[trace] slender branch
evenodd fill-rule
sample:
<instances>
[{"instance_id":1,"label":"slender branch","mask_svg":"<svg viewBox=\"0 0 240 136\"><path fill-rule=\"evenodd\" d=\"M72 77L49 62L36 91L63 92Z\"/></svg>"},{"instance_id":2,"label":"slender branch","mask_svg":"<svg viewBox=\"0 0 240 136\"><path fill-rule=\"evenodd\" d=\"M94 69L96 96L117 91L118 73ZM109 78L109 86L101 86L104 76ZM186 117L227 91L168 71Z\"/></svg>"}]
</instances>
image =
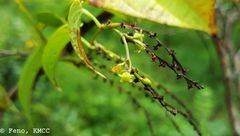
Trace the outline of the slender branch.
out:
<instances>
[{"instance_id":1,"label":"slender branch","mask_svg":"<svg viewBox=\"0 0 240 136\"><path fill-rule=\"evenodd\" d=\"M0 57L4 57L17 56L24 57L29 55L29 53L28 52L20 51L16 50L18 51L12 50L4 50L0 49Z\"/></svg>"},{"instance_id":2,"label":"slender branch","mask_svg":"<svg viewBox=\"0 0 240 136\"><path fill-rule=\"evenodd\" d=\"M96 38L103 30L111 28L117 27L121 25L120 23L114 23L114 24L110 22L109 22L106 24L101 24L95 16L87 10L83 8L82 11L85 15L92 19L93 21L99 29L95 32L92 38L91 42L93 45L93 43Z\"/></svg>"},{"instance_id":3,"label":"slender branch","mask_svg":"<svg viewBox=\"0 0 240 136\"><path fill-rule=\"evenodd\" d=\"M93 44L97 37L103 30L102 28L99 28L93 35L91 39L90 43Z\"/></svg>"},{"instance_id":4,"label":"slender branch","mask_svg":"<svg viewBox=\"0 0 240 136\"><path fill-rule=\"evenodd\" d=\"M93 43L96 39L98 35L102 32L107 29L113 29L117 27L121 26L121 23L113 23L109 20L106 24L101 24L101 25L98 29L93 35L92 39L91 40L91 44L93 44Z\"/></svg>"},{"instance_id":5,"label":"slender branch","mask_svg":"<svg viewBox=\"0 0 240 136\"><path fill-rule=\"evenodd\" d=\"M225 101L228 115L231 128L233 135L236 136L238 135L235 126L235 120L234 115L232 109L232 102L231 98L232 94L231 89L231 82L228 76L228 68L226 60L227 60L225 55L225 51L223 41L219 38L215 36L215 37L213 36L212 38L215 44L216 49L218 54L219 55L222 68L224 79L225 95Z\"/></svg>"},{"instance_id":6,"label":"slender branch","mask_svg":"<svg viewBox=\"0 0 240 136\"><path fill-rule=\"evenodd\" d=\"M93 22L92 20L90 21L86 23L85 22L82 28L81 26L81 30L83 36L86 32L87 32L93 27L95 26L94 20ZM105 12L103 12L97 16L97 20L99 20L99 22L103 22L103 21L107 20L113 16L112 14L104 11Z\"/></svg>"},{"instance_id":7,"label":"slender branch","mask_svg":"<svg viewBox=\"0 0 240 136\"><path fill-rule=\"evenodd\" d=\"M239 84L234 76L236 73L236 69L237 62L234 62L234 54L236 51L236 49L233 44L231 39L233 23L234 23L239 20L240 15L238 11L237 10L239 9L230 9L232 10L228 10L224 17L227 19L223 20L222 20L225 25L223 27L223 33L226 37L222 38L221 39L219 35L213 35L211 38L215 45L215 47L219 57L222 69L225 95L225 102L230 125L232 133L232 135L236 136L240 136L239 125L240 127L239 113L238 115L239 109L238 111L239 104L236 102L235 104L233 103L235 98L239 98L239 93L237 93L237 87ZM217 10L217 12L223 15L220 10Z\"/></svg>"},{"instance_id":8,"label":"slender branch","mask_svg":"<svg viewBox=\"0 0 240 136\"><path fill-rule=\"evenodd\" d=\"M126 39L123 33L116 29L113 30L118 33L121 37L125 48L126 56L126 61L128 65L129 73L131 71L132 65L130 56L128 44Z\"/></svg>"},{"instance_id":9,"label":"slender branch","mask_svg":"<svg viewBox=\"0 0 240 136\"><path fill-rule=\"evenodd\" d=\"M87 10L83 8L82 11L85 15L92 19L96 25L96 26L100 28L102 24L101 24L95 16Z\"/></svg>"},{"instance_id":10,"label":"slender branch","mask_svg":"<svg viewBox=\"0 0 240 136\"><path fill-rule=\"evenodd\" d=\"M158 83L157 85L157 89L161 89L174 100L181 106L183 107L181 108L185 108L184 109L193 119L192 115L191 111L190 111L183 101L170 91L162 85Z\"/></svg>"}]
</instances>

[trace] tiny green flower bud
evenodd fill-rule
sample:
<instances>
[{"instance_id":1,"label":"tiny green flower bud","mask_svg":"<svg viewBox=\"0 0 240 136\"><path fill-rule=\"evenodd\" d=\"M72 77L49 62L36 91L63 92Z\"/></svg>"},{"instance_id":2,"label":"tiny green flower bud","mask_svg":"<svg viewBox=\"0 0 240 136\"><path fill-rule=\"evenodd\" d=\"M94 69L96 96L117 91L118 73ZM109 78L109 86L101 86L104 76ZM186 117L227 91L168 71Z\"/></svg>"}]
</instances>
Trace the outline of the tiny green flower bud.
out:
<instances>
[{"instance_id":1,"label":"tiny green flower bud","mask_svg":"<svg viewBox=\"0 0 240 136\"><path fill-rule=\"evenodd\" d=\"M145 49L144 44L141 42L140 42L136 44L137 48L137 52L139 53L143 50Z\"/></svg>"},{"instance_id":2,"label":"tiny green flower bud","mask_svg":"<svg viewBox=\"0 0 240 136\"><path fill-rule=\"evenodd\" d=\"M140 31L136 31L133 36L133 38L138 40L143 41L144 35L141 31L139 32Z\"/></svg>"},{"instance_id":3,"label":"tiny green flower bud","mask_svg":"<svg viewBox=\"0 0 240 136\"><path fill-rule=\"evenodd\" d=\"M147 78L143 78L142 81L143 83L147 85L151 85L152 84L151 80Z\"/></svg>"},{"instance_id":4,"label":"tiny green flower bud","mask_svg":"<svg viewBox=\"0 0 240 136\"><path fill-rule=\"evenodd\" d=\"M125 63L121 63L119 64L118 64L112 67L112 72L116 73L117 74L122 74L125 70L125 66L124 68Z\"/></svg>"},{"instance_id":5,"label":"tiny green flower bud","mask_svg":"<svg viewBox=\"0 0 240 136\"><path fill-rule=\"evenodd\" d=\"M125 72L119 75L121 78L121 80L119 81L124 82L132 82L133 80L133 74L132 76L129 72Z\"/></svg>"}]
</instances>

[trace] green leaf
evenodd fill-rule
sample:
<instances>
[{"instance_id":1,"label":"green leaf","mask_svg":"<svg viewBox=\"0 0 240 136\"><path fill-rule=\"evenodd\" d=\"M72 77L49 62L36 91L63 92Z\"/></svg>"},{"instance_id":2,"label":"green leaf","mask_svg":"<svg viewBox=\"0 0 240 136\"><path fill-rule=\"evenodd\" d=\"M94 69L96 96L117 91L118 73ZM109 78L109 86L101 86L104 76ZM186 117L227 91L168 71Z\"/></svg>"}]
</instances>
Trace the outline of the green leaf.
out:
<instances>
[{"instance_id":1,"label":"green leaf","mask_svg":"<svg viewBox=\"0 0 240 136\"><path fill-rule=\"evenodd\" d=\"M52 27L57 27L61 26L64 22L64 20L58 16L52 13L48 12L43 12L38 14L37 13L37 17L38 21L39 21L47 25L54 26Z\"/></svg>"},{"instance_id":2,"label":"green leaf","mask_svg":"<svg viewBox=\"0 0 240 136\"><path fill-rule=\"evenodd\" d=\"M23 111L26 117L31 121L30 110L30 105L31 91L34 84L34 81L41 67L41 60L40 62L42 55L44 46L38 46L34 51L28 58L24 66L19 80L18 87L18 95L20 103L23 109Z\"/></svg>"},{"instance_id":3,"label":"green leaf","mask_svg":"<svg viewBox=\"0 0 240 136\"><path fill-rule=\"evenodd\" d=\"M68 23L71 33L70 32L71 42L72 46L79 58L85 63L88 68L103 78L107 79L106 78L103 74L96 70L94 66L92 64L84 50L82 41L81 40L81 33L80 28L83 24L81 18L83 13L83 9L82 7L83 1L81 0L74 0L71 5L69 10L68 19ZM90 16L92 16L88 14L90 13L87 14ZM86 15L86 10L85 13Z\"/></svg>"},{"instance_id":4,"label":"green leaf","mask_svg":"<svg viewBox=\"0 0 240 136\"><path fill-rule=\"evenodd\" d=\"M48 42L44 50L43 56L42 59L43 68L46 74L55 87L59 90L61 90L61 89L58 84L55 78L55 68L59 57L62 51L67 44L70 40L70 33L67 25L65 25L56 30L48 40Z\"/></svg>"},{"instance_id":5,"label":"green leaf","mask_svg":"<svg viewBox=\"0 0 240 136\"><path fill-rule=\"evenodd\" d=\"M214 19L215 17L214 7L215 5L215 0L138 0L137 2L133 0L88 0L92 5L96 6L113 13L126 15L128 16L132 16L148 20L163 24L171 25L181 27L195 29L207 32L210 34L216 34L216 28Z\"/></svg>"}]
</instances>

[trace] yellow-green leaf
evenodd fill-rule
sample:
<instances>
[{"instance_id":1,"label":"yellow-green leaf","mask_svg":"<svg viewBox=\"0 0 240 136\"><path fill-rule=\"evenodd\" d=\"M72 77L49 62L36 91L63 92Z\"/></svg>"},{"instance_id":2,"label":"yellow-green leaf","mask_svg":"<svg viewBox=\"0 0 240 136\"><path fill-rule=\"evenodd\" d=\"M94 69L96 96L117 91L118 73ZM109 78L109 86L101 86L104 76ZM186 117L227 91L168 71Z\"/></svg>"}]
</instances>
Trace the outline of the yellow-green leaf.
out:
<instances>
[{"instance_id":1,"label":"yellow-green leaf","mask_svg":"<svg viewBox=\"0 0 240 136\"><path fill-rule=\"evenodd\" d=\"M18 95L20 103L23 109L23 111L24 113L31 123L30 105L31 99L30 101L31 95L31 91L34 84L34 81L41 67L41 59L43 51L43 47L45 46L38 46L31 55L32 56L29 56L24 66L19 80L18 87Z\"/></svg>"},{"instance_id":2,"label":"yellow-green leaf","mask_svg":"<svg viewBox=\"0 0 240 136\"><path fill-rule=\"evenodd\" d=\"M139 1L131 0L88 0L93 5L102 8L110 12L115 13L132 16L156 22L163 24L171 25L181 27L195 29L199 30L204 31L210 34L216 34L216 28L214 18L215 14L214 10L215 0L137 0Z\"/></svg>"},{"instance_id":3,"label":"yellow-green leaf","mask_svg":"<svg viewBox=\"0 0 240 136\"><path fill-rule=\"evenodd\" d=\"M50 80L57 89L61 89L60 88L55 78L55 68L59 57L62 51L67 44L70 40L70 33L67 25L65 25L56 30L48 40L48 42L46 46L45 47L42 59L43 68L46 74Z\"/></svg>"}]
</instances>

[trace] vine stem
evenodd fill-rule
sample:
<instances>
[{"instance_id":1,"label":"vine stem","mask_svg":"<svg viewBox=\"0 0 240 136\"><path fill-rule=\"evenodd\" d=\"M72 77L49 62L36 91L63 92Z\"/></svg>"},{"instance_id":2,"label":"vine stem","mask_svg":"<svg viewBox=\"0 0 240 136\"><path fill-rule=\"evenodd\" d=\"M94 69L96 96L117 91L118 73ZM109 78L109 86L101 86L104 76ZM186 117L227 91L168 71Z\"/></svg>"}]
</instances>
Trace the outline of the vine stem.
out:
<instances>
[{"instance_id":1,"label":"vine stem","mask_svg":"<svg viewBox=\"0 0 240 136\"><path fill-rule=\"evenodd\" d=\"M0 58L3 57L17 56L24 57L29 55L31 53L29 52L22 51L16 50L4 50L0 49Z\"/></svg>"},{"instance_id":2,"label":"vine stem","mask_svg":"<svg viewBox=\"0 0 240 136\"><path fill-rule=\"evenodd\" d=\"M100 28L99 26L98 29L93 35L93 36L91 40L91 44L93 44L99 34L104 30L109 29L113 29L117 27L120 27L121 25L121 23L113 23L109 22L106 24L101 24Z\"/></svg>"},{"instance_id":3,"label":"vine stem","mask_svg":"<svg viewBox=\"0 0 240 136\"><path fill-rule=\"evenodd\" d=\"M92 36L90 43L93 44L97 37L103 30L104 29L100 28L93 34L93 38Z\"/></svg>"},{"instance_id":4,"label":"vine stem","mask_svg":"<svg viewBox=\"0 0 240 136\"><path fill-rule=\"evenodd\" d=\"M107 24L101 24L99 20L98 22L98 19L91 13L86 9L82 8L82 10L83 14L84 14L88 17L93 20L97 27L100 29L100 28L104 30L105 29L107 29L119 27L123 24L121 23L113 23L109 21Z\"/></svg>"},{"instance_id":5,"label":"vine stem","mask_svg":"<svg viewBox=\"0 0 240 136\"><path fill-rule=\"evenodd\" d=\"M83 8L82 7L82 11L83 13L94 21L98 28L101 28L102 24L100 23L96 17L87 10Z\"/></svg>"},{"instance_id":6,"label":"vine stem","mask_svg":"<svg viewBox=\"0 0 240 136\"><path fill-rule=\"evenodd\" d=\"M123 33L116 29L113 30L118 33L121 37L125 48L126 56L126 60L128 67L129 72L130 72L132 68L132 64L129 51L128 44L125 37Z\"/></svg>"},{"instance_id":7,"label":"vine stem","mask_svg":"<svg viewBox=\"0 0 240 136\"><path fill-rule=\"evenodd\" d=\"M90 18L91 18L98 28L98 29L93 35L92 39L90 43L93 44L96 38L102 31L106 29L115 28L121 26L121 23L113 23L109 22L106 24L101 24L95 16L86 9L83 8L82 10L83 14L84 14Z\"/></svg>"}]
</instances>

